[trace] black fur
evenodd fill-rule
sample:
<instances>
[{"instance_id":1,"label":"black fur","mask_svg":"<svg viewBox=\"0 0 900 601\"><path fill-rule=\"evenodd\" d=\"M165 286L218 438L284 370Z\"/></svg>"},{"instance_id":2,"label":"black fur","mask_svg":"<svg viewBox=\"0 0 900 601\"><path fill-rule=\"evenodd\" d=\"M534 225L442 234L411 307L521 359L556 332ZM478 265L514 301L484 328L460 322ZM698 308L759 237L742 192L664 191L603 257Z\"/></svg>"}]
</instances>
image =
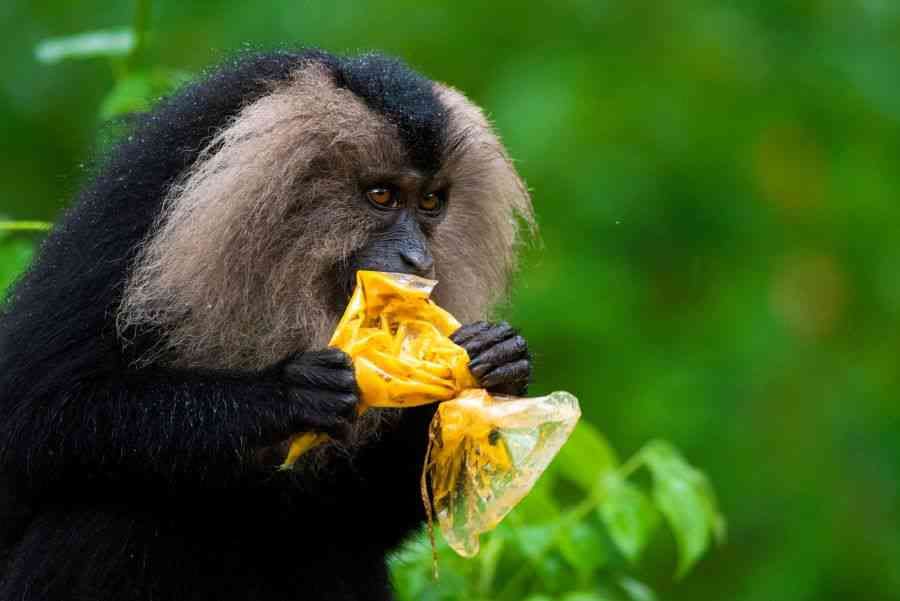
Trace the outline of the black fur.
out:
<instances>
[{"instance_id":1,"label":"black fur","mask_svg":"<svg viewBox=\"0 0 900 601\"><path fill-rule=\"evenodd\" d=\"M285 401L287 366L262 374L179 372L159 367L133 368L130 361L141 345L124 349L115 332L114 318L130 261L158 215L164 195L173 180L197 159L199 151L242 107L268 91L268 82L285 78L306 60L329 64L337 78L395 121L420 165L432 165L445 126L424 79L379 56L344 61L317 51L253 56L237 60L156 107L118 147L47 238L30 270L14 289L0 316L0 546L0 600L177 600L390 599L385 556L424 519L418 485L432 407L404 411L398 426L351 459L333 456L326 472L316 474L266 471L248 459L253 448L314 423L312 415Z\"/></svg>"},{"instance_id":2,"label":"black fur","mask_svg":"<svg viewBox=\"0 0 900 601\"><path fill-rule=\"evenodd\" d=\"M369 54L359 57L339 60L334 66L337 84L352 91L366 102L370 108L384 115L398 127L401 138L408 150L412 163L426 174L431 174L438 169L446 142L448 117L436 96L431 82L413 71L400 61L377 54Z\"/></svg>"}]
</instances>

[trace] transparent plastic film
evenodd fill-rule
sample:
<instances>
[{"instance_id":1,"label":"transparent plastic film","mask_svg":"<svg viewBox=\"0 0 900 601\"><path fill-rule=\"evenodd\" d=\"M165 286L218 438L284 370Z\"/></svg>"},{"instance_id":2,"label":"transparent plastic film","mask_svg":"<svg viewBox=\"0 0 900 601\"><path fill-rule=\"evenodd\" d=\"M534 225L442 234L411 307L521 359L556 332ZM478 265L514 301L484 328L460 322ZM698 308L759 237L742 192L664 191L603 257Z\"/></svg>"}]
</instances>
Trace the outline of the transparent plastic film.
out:
<instances>
[{"instance_id":1,"label":"transparent plastic film","mask_svg":"<svg viewBox=\"0 0 900 601\"><path fill-rule=\"evenodd\" d=\"M441 403L429 429L430 444L422 479L422 492L429 518L429 526L435 518L447 543L462 556L471 557L479 551L479 535L496 527L530 490L570 435L580 416L578 400L567 392L554 392L547 396L534 398L493 397L484 390L471 388L452 400Z\"/></svg>"}]
</instances>

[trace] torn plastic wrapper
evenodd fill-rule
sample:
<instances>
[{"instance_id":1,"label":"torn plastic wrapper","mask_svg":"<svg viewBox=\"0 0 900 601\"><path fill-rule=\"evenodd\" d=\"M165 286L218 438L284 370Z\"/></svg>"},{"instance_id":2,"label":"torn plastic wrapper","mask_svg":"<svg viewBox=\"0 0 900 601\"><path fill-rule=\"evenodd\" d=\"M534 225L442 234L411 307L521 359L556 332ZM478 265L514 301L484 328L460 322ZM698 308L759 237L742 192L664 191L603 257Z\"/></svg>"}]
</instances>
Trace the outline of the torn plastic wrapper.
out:
<instances>
[{"instance_id":1,"label":"torn plastic wrapper","mask_svg":"<svg viewBox=\"0 0 900 601\"><path fill-rule=\"evenodd\" d=\"M356 289L328 345L346 352L351 358L361 399L360 412L372 407L411 407L454 398L460 391L475 386L475 381L468 370L469 357L464 349L451 341L449 337L461 324L451 315L428 298L437 282L413 275L363 271L358 271ZM281 468L291 468L304 452L327 441L327 435L306 432L292 438L288 454Z\"/></svg>"},{"instance_id":2,"label":"torn plastic wrapper","mask_svg":"<svg viewBox=\"0 0 900 601\"><path fill-rule=\"evenodd\" d=\"M461 324L452 316L428 298L437 282L412 275L361 271L357 275L357 288L329 344L346 352L353 361L362 404L367 407L409 407L452 398L461 390L475 386L475 381L468 370L469 357L464 349L451 341L449 337Z\"/></svg>"},{"instance_id":3,"label":"torn plastic wrapper","mask_svg":"<svg viewBox=\"0 0 900 601\"><path fill-rule=\"evenodd\" d=\"M493 397L483 389L471 389L452 400L441 403L429 429L430 444L422 481L422 491L430 524L435 516L447 543L462 556L471 557L479 551L479 534L492 530L529 491L570 435L581 415L577 399L569 393L557 392L538 398Z\"/></svg>"}]
</instances>

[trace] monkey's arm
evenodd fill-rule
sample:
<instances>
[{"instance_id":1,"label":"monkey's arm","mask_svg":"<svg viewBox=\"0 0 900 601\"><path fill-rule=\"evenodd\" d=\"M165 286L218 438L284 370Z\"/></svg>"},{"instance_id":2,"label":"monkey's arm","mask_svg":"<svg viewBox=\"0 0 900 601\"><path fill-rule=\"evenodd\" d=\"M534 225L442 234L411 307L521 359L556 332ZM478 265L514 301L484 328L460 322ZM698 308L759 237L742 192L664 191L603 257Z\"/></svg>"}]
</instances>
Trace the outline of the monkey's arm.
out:
<instances>
[{"instance_id":1,"label":"monkey's arm","mask_svg":"<svg viewBox=\"0 0 900 601\"><path fill-rule=\"evenodd\" d=\"M252 451L308 429L338 434L355 408L357 398L348 360L344 354L332 349L304 354L259 374L155 368L84 380L26 403L4 404L0 440L0 454L7 469L15 470L35 490L77 480L111 480L132 485L182 485L223 487L238 481L247 470L259 469L252 464Z\"/></svg>"}]
</instances>

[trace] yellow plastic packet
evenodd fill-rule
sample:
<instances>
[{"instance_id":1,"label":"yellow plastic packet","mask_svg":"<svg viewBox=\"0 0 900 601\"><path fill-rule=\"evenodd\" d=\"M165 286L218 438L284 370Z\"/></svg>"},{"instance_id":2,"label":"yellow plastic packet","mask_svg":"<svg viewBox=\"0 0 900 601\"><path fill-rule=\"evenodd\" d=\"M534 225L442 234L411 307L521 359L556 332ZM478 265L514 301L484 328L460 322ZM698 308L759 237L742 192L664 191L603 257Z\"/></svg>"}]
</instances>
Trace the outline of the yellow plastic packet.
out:
<instances>
[{"instance_id":1,"label":"yellow plastic packet","mask_svg":"<svg viewBox=\"0 0 900 601\"><path fill-rule=\"evenodd\" d=\"M361 402L364 407L410 407L453 398L460 391L476 384L468 369L469 357L464 349L451 341L449 337L461 324L453 317L428 298L437 282L413 275L360 271L357 275L357 286L348 306L329 344L347 353L353 361L357 384L361 392Z\"/></svg>"},{"instance_id":2,"label":"yellow plastic packet","mask_svg":"<svg viewBox=\"0 0 900 601\"><path fill-rule=\"evenodd\" d=\"M451 341L449 337L461 325L454 317L431 301L429 297L437 282L413 275L363 271L357 272L357 287L328 345L346 352L351 357L360 394L360 413L370 407L410 407L450 399L476 384L468 369L469 357L464 349ZM304 452L328 440L327 434L306 433L293 437L283 468L291 468Z\"/></svg>"},{"instance_id":3,"label":"yellow plastic packet","mask_svg":"<svg viewBox=\"0 0 900 601\"><path fill-rule=\"evenodd\" d=\"M562 391L538 398L493 397L480 388L468 370L469 356L448 337L460 327L459 321L428 298L437 282L411 275L358 271L356 289L329 344L351 355L360 396L360 412L370 407L409 407L442 401L429 428L429 445L423 468L422 492L430 527L435 516L449 545L464 557L478 552L478 535L494 528L525 495L568 437L580 415L576 398ZM293 437L283 468L290 468L304 452L328 440L327 434L307 433Z\"/></svg>"}]
</instances>

